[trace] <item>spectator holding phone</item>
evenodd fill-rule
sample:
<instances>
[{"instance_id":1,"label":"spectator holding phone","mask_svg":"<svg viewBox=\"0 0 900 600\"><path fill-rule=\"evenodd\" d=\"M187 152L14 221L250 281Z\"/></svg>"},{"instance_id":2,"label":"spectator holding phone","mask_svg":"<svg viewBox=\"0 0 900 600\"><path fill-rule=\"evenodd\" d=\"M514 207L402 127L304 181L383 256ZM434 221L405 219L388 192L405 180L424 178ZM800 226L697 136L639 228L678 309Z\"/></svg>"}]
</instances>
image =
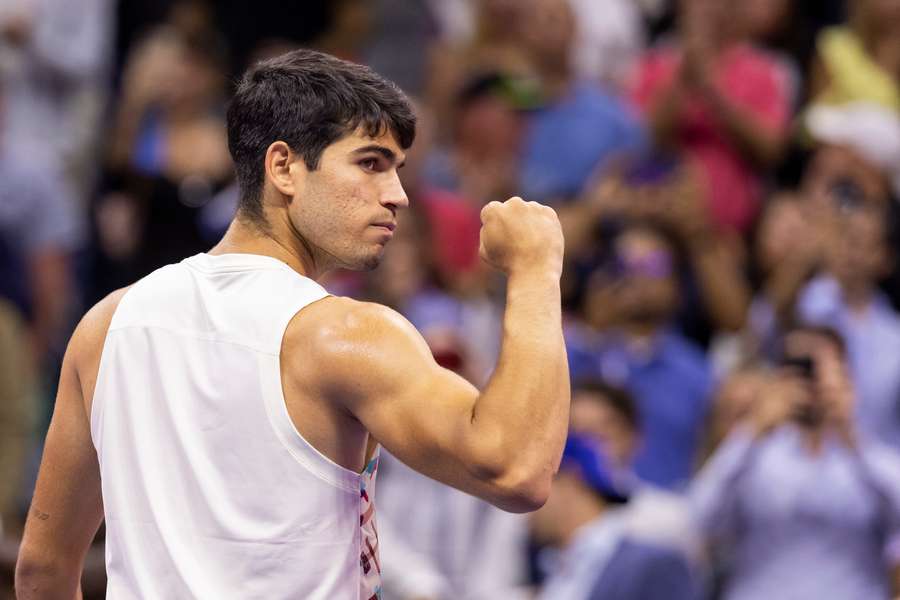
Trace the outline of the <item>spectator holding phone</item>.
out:
<instances>
[{"instance_id":1,"label":"spectator holding phone","mask_svg":"<svg viewBox=\"0 0 900 600\"><path fill-rule=\"evenodd\" d=\"M852 416L855 397L848 372L843 340L830 329L805 326L793 328L785 338L781 365L755 397L752 411L715 452L694 483L691 498L697 520L717 558L725 563L721 597L727 600L809 598L848 600L889 598L897 590L900 556L888 550L900 536L900 454L870 438L856 426Z\"/></svg>"}]
</instances>

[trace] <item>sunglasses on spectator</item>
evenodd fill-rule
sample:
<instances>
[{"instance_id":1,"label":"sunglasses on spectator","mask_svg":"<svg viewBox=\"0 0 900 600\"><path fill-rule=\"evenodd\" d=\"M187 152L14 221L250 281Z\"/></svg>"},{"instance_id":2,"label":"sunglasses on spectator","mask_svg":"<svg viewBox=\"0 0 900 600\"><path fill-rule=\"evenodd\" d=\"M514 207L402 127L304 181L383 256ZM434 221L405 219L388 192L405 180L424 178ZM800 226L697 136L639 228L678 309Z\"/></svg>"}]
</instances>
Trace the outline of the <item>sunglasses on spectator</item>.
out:
<instances>
[{"instance_id":1,"label":"sunglasses on spectator","mask_svg":"<svg viewBox=\"0 0 900 600\"><path fill-rule=\"evenodd\" d=\"M606 270L611 275L618 278L633 277L642 277L650 279L663 279L671 277L673 273L673 262L671 254L663 250L659 250L636 256L628 256L616 255L610 262Z\"/></svg>"}]
</instances>

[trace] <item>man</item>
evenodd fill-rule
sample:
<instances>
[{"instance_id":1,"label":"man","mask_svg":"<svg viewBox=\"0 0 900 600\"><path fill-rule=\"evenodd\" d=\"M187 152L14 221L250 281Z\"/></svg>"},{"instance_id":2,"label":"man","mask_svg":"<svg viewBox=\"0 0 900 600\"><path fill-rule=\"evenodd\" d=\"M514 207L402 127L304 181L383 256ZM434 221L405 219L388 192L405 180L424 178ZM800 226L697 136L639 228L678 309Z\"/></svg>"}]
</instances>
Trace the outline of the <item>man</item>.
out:
<instances>
[{"instance_id":1,"label":"man","mask_svg":"<svg viewBox=\"0 0 900 600\"><path fill-rule=\"evenodd\" d=\"M590 329L567 331L572 374L575 379L599 378L625 388L636 398L641 425L641 446L634 458L634 471L644 481L669 490L680 490L691 477L700 442L712 385L711 367L703 351L674 329L674 321L681 295L677 248L665 230L649 222L627 222L606 237L608 245L599 265L590 276L583 309Z\"/></svg>"},{"instance_id":2,"label":"man","mask_svg":"<svg viewBox=\"0 0 900 600\"><path fill-rule=\"evenodd\" d=\"M699 556L699 541L691 522L687 503L683 496L636 480L633 474L633 461L641 442L639 433L641 424L636 401L627 391L599 380L583 380L573 385L570 415L570 431L598 441L602 447L611 469L633 480L629 485L629 501L619 512L623 517L624 527L630 539L654 546L673 550L692 564Z\"/></svg>"},{"instance_id":3,"label":"man","mask_svg":"<svg viewBox=\"0 0 900 600\"><path fill-rule=\"evenodd\" d=\"M483 393L435 363L424 341L406 321L385 307L330 296L312 279L332 268L374 269L392 235L397 213L408 204L397 174L414 134L414 116L399 90L369 70L313 51L300 50L255 65L240 82L228 114L229 143L242 193L238 213L224 238L212 251L169 266L108 297L88 313L73 336L63 368L58 398L18 565L17 584L21 598L70 597L75 594L82 557L105 512L109 597L176 598L378 598L380 569L372 503L378 441L412 468L511 511L529 511L543 505L564 444L569 402L568 377L561 327L559 288L563 243L558 221L551 209L517 199L488 205L483 212L482 257L509 275L502 356Z\"/></svg>"},{"instance_id":4,"label":"man","mask_svg":"<svg viewBox=\"0 0 900 600\"><path fill-rule=\"evenodd\" d=\"M785 336L783 367L760 391L749 417L724 440L692 485L691 496L697 519L724 573L720 597L730 600L756 599L821 598L835 599L890 598L896 595L900 560L896 550L900 521L900 488L897 481L900 459L894 450L871 439L854 424L852 387L841 337L827 328L803 326L793 329Z\"/></svg>"},{"instance_id":5,"label":"man","mask_svg":"<svg viewBox=\"0 0 900 600\"><path fill-rule=\"evenodd\" d=\"M556 478L547 504L531 516L535 541L559 548L561 552L538 597L547 600L602 600L606 599L659 600L682 600L696 597L690 573L684 561L675 551L634 539L629 529L626 509L621 508L631 495L628 487L617 474L599 441L584 434L572 433L567 441L559 474Z\"/></svg>"},{"instance_id":6,"label":"man","mask_svg":"<svg viewBox=\"0 0 900 600\"><path fill-rule=\"evenodd\" d=\"M578 22L570 0L531 0L523 3L528 8L522 15L520 43L534 66L545 105L531 115L522 143L519 183L526 194L540 199L563 204L578 198L593 174L609 165L611 159L621 154L640 150L645 144L645 135L637 118L625 101L617 97L613 90L591 79L582 79L573 67L573 53L576 49Z\"/></svg>"}]
</instances>

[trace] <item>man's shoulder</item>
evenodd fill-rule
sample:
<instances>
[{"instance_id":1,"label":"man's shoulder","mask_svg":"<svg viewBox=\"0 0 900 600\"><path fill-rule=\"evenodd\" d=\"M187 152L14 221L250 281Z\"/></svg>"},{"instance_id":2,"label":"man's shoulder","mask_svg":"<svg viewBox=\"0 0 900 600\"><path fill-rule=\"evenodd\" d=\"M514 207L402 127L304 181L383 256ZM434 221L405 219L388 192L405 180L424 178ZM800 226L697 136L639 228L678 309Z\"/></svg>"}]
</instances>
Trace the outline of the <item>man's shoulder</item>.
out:
<instances>
[{"instance_id":1,"label":"man's shoulder","mask_svg":"<svg viewBox=\"0 0 900 600\"><path fill-rule=\"evenodd\" d=\"M411 324L395 310L380 304L336 296L328 296L311 304L299 312L290 323L285 334L283 349L290 361L294 355L305 357L307 364L316 364L319 374L327 369L342 376L359 375L357 370L391 360L406 351L428 351L427 346Z\"/></svg>"},{"instance_id":2,"label":"man's shoulder","mask_svg":"<svg viewBox=\"0 0 900 600\"><path fill-rule=\"evenodd\" d=\"M75 330L70 341L70 349L78 355L83 352L101 348L113 317L122 299L132 286L128 286L114 291L98 302L85 313Z\"/></svg>"},{"instance_id":3,"label":"man's shoulder","mask_svg":"<svg viewBox=\"0 0 900 600\"><path fill-rule=\"evenodd\" d=\"M327 296L312 303L297 314L290 324L286 335L293 337L307 337L312 336L321 341L332 338L345 340L377 334L383 329L400 326L407 322L398 312L384 305L375 302L363 301L341 296Z\"/></svg>"}]
</instances>

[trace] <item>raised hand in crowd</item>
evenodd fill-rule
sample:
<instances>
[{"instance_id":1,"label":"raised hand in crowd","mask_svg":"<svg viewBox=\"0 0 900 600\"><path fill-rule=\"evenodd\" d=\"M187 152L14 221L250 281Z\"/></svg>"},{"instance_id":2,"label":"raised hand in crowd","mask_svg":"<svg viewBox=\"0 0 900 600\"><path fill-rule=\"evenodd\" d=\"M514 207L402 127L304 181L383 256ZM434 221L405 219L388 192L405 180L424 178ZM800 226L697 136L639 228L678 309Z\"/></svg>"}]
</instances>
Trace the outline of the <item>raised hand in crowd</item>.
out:
<instances>
[{"instance_id":1,"label":"raised hand in crowd","mask_svg":"<svg viewBox=\"0 0 900 600\"><path fill-rule=\"evenodd\" d=\"M763 437L780 427L790 422L795 416L804 399L809 394L808 383L795 374L784 372L771 376L761 388L750 416L750 423L757 438Z\"/></svg>"}]
</instances>

